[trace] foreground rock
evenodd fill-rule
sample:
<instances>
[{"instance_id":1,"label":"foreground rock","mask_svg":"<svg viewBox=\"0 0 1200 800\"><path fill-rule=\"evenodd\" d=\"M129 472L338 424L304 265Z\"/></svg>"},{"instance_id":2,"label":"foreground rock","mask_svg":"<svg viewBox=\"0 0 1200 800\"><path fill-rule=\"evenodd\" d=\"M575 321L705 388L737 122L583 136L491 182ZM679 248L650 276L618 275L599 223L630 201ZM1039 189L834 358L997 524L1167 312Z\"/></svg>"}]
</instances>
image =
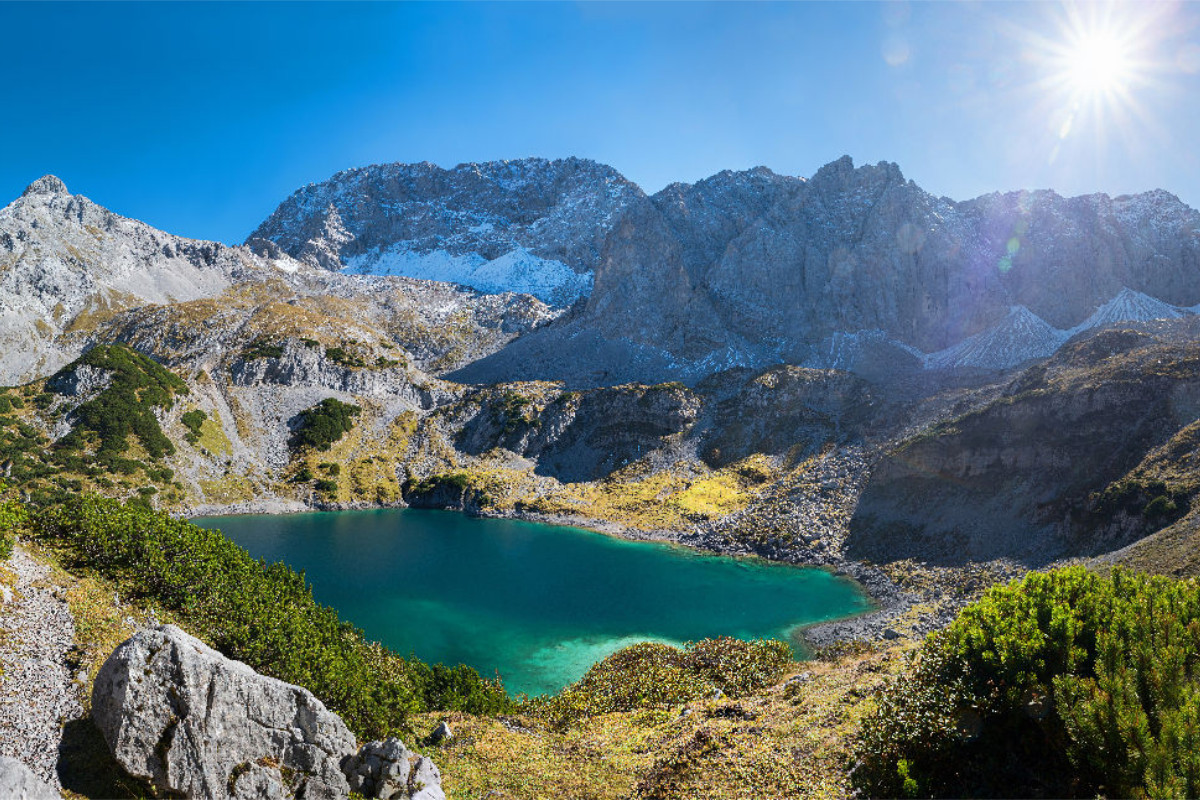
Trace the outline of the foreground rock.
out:
<instances>
[{"instance_id":1,"label":"foreground rock","mask_svg":"<svg viewBox=\"0 0 1200 800\"><path fill-rule=\"evenodd\" d=\"M412 800L445 800L437 767L430 759L419 756L408 749L402 741L393 737L383 741L374 741L364 745L359 754L346 763L346 772L351 789L364 797L397 800L408 797Z\"/></svg>"},{"instance_id":2,"label":"foreground rock","mask_svg":"<svg viewBox=\"0 0 1200 800\"><path fill-rule=\"evenodd\" d=\"M25 764L11 757L0 756L0 796L9 800L59 800L60 794L38 778Z\"/></svg>"},{"instance_id":3,"label":"foreground rock","mask_svg":"<svg viewBox=\"0 0 1200 800\"><path fill-rule=\"evenodd\" d=\"M228 659L172 625L141 631L116 649L98 673L93 692L93 717L120 765L133 776L152 782L159 792L194 797L334 798L347 796L350 789L340 763L356 751L355 739L343 722L307 690L257 673L245 664Z\"/></svg>"}]
</instances>

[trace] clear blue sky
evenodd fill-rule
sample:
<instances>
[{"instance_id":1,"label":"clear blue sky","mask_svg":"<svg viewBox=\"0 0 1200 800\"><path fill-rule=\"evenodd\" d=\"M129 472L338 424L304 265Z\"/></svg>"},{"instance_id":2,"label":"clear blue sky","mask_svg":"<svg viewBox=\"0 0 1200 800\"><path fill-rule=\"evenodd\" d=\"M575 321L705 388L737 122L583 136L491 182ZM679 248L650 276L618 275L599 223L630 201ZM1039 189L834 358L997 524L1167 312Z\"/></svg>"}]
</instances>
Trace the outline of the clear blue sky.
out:
<instances>
[{"instance_id":1,"label":"clear blue sky","mask_svg":"<svg viewBox=\"0 0 1200 800\"><path fill-rule=\"evenodd\" d=\"M238 243L292 190L348 167L388 161L430 161L443 165L504 158L582 156L610 164L651 193L676 180L694 181L720 170L765 165L785 174L805 175L845 153L859 163L889 160L927 190L960 200L993 190L1050 187L1067 194L1165 189L1200 207L1200 44L1200 5L1061 6L1048 3L528 4L203 4L0 4L6 75L0 89L0 205L44 173L56 173L74 190L121 213L183 235Z\"/></svg>"}]
</instances>

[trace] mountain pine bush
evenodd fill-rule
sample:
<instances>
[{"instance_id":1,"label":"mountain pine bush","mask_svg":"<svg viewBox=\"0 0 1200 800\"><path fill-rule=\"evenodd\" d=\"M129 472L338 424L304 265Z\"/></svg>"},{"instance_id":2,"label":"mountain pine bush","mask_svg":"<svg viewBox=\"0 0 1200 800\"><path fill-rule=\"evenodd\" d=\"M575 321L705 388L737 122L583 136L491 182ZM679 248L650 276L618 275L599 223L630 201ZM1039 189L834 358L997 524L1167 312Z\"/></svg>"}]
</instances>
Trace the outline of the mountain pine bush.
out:
<instances>
[{"instance_id":1,"label":"mountain pine bush","mask_svg":"<svg viewBox=\"0 0 1200 800\"><path fill-rule=\"evenodd\" d=\"M1030 573L1024 580L990 590L979 602L965 609L947 629L928 637L905 672L880 696L878 710L864 722L857 747L859 762L853 777L858 789L869 796L1200 796L1200 587L1195 583L1115 569L1106 577L1077 567L1045 573Z\"/></svg>"},{"instance_id":2,"label":"mountain pine bush","mask_svg":"<svg viewBox=\"0 0 1200 800\"><path fill-rule=\"evenodd\" d=\"M306 687L341 716L360 737L379 737L402 731L411 712L442 709L491 714L509 708L509 699L497 682L484 680L470 667L431 667L399 657L377 644L366 641L360 631L340 620L334 610L316 603L304 578L283 564L257 561L218 531L211 531L134 504L93 496L85 496L33 514L32 527L39 538L66 551L67 566L92 569L177 614L191 630L226 655L246 663L260 672ZM0 527L4 526L6 505L0 505Z\"/></svg>"},{"instance_id":3,"label":"mountain pine bush","mask_svg":"<svg viewBox=\"0 0 1200 800\"><path fill-rule=\"evenodd\" d=\"M352 430L355 418L362 412L358 406L340 401L335 398L327 398L315 406L301 412L293 442L299 446L308 446L320 451L326 451L346 433Z\"/></svg>"}]
</instances>

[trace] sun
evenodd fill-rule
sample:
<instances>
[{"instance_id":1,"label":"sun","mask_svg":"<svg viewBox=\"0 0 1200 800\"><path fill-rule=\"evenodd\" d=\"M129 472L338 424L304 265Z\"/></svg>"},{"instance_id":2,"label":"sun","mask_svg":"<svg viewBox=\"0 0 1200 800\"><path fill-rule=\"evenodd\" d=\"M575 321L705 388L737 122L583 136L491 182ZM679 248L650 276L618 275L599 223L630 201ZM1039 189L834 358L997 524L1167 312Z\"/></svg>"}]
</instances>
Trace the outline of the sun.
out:
<instances>
[{"instance_id":1,"label":"sun","mask_svg":"<svg viewBox=\"0 0 1200 800\"><path fill-rule=\"evenodd\" d=\"M1133 75L1133 67L1129 44L1110 31L1100 30L1082 34L1070 42L1063 55L1066 82L1078 94L1089 95L1119 91L1124 89Z\"/></svg>"}]
</instances>

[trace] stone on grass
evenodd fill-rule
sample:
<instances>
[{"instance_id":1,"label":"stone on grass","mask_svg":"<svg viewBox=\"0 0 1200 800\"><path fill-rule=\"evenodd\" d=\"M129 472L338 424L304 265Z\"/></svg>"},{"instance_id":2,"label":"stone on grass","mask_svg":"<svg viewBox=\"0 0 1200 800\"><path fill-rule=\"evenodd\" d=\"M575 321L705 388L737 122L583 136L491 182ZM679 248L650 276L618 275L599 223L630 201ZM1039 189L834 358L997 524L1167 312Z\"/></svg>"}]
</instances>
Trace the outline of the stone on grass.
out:
<instances>
[{"instance_id":1,"label":"stone on grass","mask_svg":"<svg viewBox=\"0 0 1200 800\"><path fill-rule=\"evenodd\" d=\"M345 767L351 790L369 798L379 798L383 800L445 800L438 769L430 759L420 756L407 748L401 740L393 737L382 741L374 741L364 745L357 755L347 763Z\"/></svg>"}]
</instances>

